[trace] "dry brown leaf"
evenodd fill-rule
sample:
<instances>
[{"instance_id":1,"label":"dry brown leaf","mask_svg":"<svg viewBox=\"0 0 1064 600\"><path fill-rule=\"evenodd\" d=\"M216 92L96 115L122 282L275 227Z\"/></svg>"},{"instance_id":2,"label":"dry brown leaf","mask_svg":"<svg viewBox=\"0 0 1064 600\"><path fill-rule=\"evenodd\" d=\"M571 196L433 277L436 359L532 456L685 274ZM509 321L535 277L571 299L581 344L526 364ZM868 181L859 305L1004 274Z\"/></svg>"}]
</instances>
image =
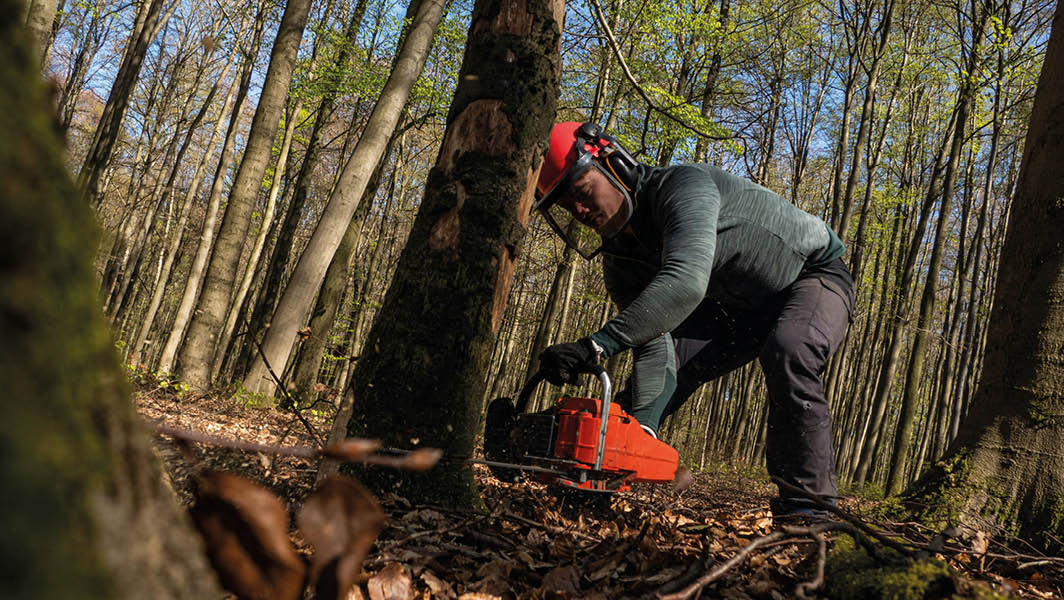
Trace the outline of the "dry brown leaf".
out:
<instances>
[{"instance_id":1,"label":"dry brown leaf","mask_svg":"<svg viewBox=\"0 0 1064 600\"><path fill-rule=\"evenodd\" d=\"M433 597L442 600L452 600L456 595L450 583L440 579L430 571L425 571L419 576L430 589Z\"/></svg>"},{"instance_id":2,"label":"dry brown leaf","mask_svg":"<svg viewBox=\"0 0 1064 600\"><path fill-rule=\"evenodd\" d=\"M244 478L218 471L206 471L201 476L196 502L190 511L194 521L205 541L208 556L222 584L240 598L299 599L302 595L306 567L288 539L288 512L272 493Z\"/></svg>"},{"instance_id":3,"label":"dry brown leaf","mask_svg":"<svg viewBox=\"0 0 1064 600\"><path fill-rule=\"evenodd\" d=\"M545 575L539 589L544 596L549 597L553 597L557 596L575 598L579 597L580 591L580 576L575 567L571 565L556 567Z\"/></svg>"},{"instance_id":4,"label":"dry brown leaf","mask_svg":"<svg viewBox=\"0 0 1064 600\"><path fill-rule=\"evenodd\" d=\"M456 600L502 600L502 597L497 595L480 592L470 592L468 593L464 593Z\"/></svg>"},{"instance_id":5,"label":"dry brown leaf","mask_svg":"<svg viewBox=\"0 0 1064 600\"><path fill-rule=\"evenodd\" d=\"M370 578L366 585L369 592L370 600L413 600L414 592L411 579L404 566L397 563L391 563L380 572Z\"/></svg>"},{"instance_id":6,"label":"dry brown leaf","mask_svg":"<svg viewBox=\"0 0 1064 600\"><path fill-rule=\"evenodd\" d=\"M401 463L401 468L416 472L421 472L426 471L434 467L443 455L443 451L436 448L425 448L410 452Z\"/></svg>"},{"instance_id":7,"label":"dry brown leaf","mask_svg":"<svg viewBox=\"0 0 1064 600\"><path fill-rule=\"evenodd\" d=\"M380 448L381 444L380 440L375 440L360 438L349 438L331 445L322 451L321 454L333 458L346 461L355 462L362 460Z\"/></svg>"},{"instance_id":8,"label":"dry brown leaf","mask_svg":"<svg viewBox=\"0 0 1064 600\"><path fill-rule=\"evenodd\" d=\"M362 563L370 547L384 524L385 516L374 498L359 484L348 478L335 476L326 479L304 504L297 518L299 527L305 538L315 548L311 568L311 578L320 599L342 598L355 582L360 572Z\"/></svg>"}]
</instances>

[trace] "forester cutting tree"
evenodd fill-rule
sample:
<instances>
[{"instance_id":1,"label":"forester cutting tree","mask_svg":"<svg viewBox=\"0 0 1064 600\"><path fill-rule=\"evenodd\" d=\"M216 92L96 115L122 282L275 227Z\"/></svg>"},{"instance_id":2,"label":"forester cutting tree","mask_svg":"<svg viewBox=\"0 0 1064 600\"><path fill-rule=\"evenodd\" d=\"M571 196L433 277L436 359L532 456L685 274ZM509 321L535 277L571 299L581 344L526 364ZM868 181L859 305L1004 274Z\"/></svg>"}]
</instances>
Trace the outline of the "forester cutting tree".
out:
<instances>
[{"instance_id":1,"label":"forester cutting tree","mask_svg":"<svg viewBox=\"0 0 1064 600\"><path fill-rule=\"evenodd\" d=\"M605 358L630 349L635 353L633 373L620 397L646 432L656 437L662 419L674 412L703 384L758 358L768 387L767 461L769 473L833 504L837 495L830 414L820 374L844 337L852 315L854 297L852 276L842 258L845 246L822 220L803 211L764 187L706 164L653 167L641 164L595 124L568 122L555 125L538 182L536 207L565 242L587 258L601 252L607 292L622 311L598 330L579 340L550 346L540 356L540 369L553 384L572 383L579 374ZM773 516L815 513L815 504L807 499L785 495L772 501ZM573 217L581 226L576 233L566 225Z\"/></svg>"}]
</instances>

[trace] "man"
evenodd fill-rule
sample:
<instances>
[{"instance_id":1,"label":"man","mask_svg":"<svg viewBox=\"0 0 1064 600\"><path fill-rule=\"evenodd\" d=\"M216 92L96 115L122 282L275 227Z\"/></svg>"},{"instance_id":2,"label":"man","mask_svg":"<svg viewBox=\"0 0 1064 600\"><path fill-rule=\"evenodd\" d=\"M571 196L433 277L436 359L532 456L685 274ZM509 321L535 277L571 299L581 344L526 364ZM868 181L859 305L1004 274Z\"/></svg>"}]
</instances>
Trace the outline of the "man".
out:
<instances>
[{"instance_id":1,"label":"man","mask_svg":"<svg viewBox=\"0 0 1064 600\"><path fill-rule=\"evenodd\" d=\"M769 398L767 461L769 473L832 504L837 496L830 416L821 378L825 365L844 337L853 309L853 279L841 258L844 244L822 220L801 210L767 189L708 165L683 165L660 168L640 164L595 124L569 123L556 124L537 186L537 207L566 242L579 249L581 240L597 239L602 253L606 288L622 311L599 330L578 341L550 346L540 356L541 369L554 384L569 383L591 364L631 348L635 353L633 373L625 393L630 394L631 414L654 436L663 418L674 412L703 384L758 358L765 375ZM773 515L813 514L816 504L803 497L782 494L772 502ZM579 234L559 217L567 213L595 235Z\"/></svg>"}]
</instances>

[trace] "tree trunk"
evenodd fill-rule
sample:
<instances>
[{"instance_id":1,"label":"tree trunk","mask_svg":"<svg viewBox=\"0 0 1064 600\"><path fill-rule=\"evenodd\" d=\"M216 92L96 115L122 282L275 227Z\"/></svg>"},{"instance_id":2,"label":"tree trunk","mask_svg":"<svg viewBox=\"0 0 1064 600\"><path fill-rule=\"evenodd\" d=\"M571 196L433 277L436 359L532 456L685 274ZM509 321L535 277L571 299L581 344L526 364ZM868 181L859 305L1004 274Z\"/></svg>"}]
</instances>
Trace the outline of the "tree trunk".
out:
<instances>
[{"instance_id":1,"label":"tree trunk","mask_svg":"<svg viewBox=\"0 0 1064 600\"><path fill-rule=\"evenodd\" d=\"M129 360L132 365L140 363L143 349L149 335L164 294L184 233L185 226L192 211L192 205L204 175L204 170L210 149L214 147L225 123L225 116L239 84L239 77L234 79L222 104L216 121L205 147L208 151L204 152L197 163L191 182L179 209L178 221L174 228L173 236L164 255L158 284L154 289L139 331L132 346ZM189 130L190 139L205 111L209 109L220 83L225 80L237 54L234 50L205 100L200 114L196 116ZM243 25L239 31L243 32Z\"/></svg>"},{"instance_id":2,"label":"tree trunk","mask_svg":"<svg viewBox=\"0 0 1064 600\"><path fill-rule=\"evenodd\" d=\"M470 456L477 435L487 363L505 309L517 251L525 231L538 169L555 115L560 74L559 39L564 5L559 0L480 0L474 8L464 59L436 166L431 170L421 208L347 394L354 394L360 409L350 422L349 432L363 432L382 437L386 446L438 447L450 456ZM452 462L415 477L401 478L394 483L410 498L465 506L477 500L470 467ZM371 472L373 485L385 487L397 472Z\"/></svg>"},{"instance_id":3,"label":"tree trunk","mask_svg":"<svg viewBox=\"0 0 1064 600\"><path fill-rule=\"evenodd\" d=\"M57 0L23 0L25 16L24 21L31 38L32 49L37 53L38 67L44 65L47 56L57 9Z\"/></svg>"},{"instance_id":4,"label":"tree trunk","mask_svg":"<svg viewBox=\"0 0 1064 600\"><path fill-rule=\"evenodd\" d=\"M420 75L443 11L442 0L423 0L390 76L384 87L361 137L343 171L318 224L298 262L275 312L262 344L262 352L254 360L244 380L245 388L255 392L272 394L276 385L268 373L268 365L279 371L287 363L298 329L303 326L309 309L364 191L369 178L375 168L394 129L414 83Z\"/></svg>"},{"instance_id":5,"label":"tree trunk","mask_svg":"<svg viewBox=\"0 0 1064 600\"><path fill-rule=\"evenodd\" d=\"M95 276L90 264L96 244L91 215L68 176L49 103L40 81L40 68L19 21L13 18L0 20L0 175L6 194L0 205L0 321L0 380L5 381L5 417L0 424L0 471L5 487L0 506L5 578L0 579L0 597L109 599L170 598L214 598L222 595L205 560L201 542L165 482L149 440L132 408L107 328L98 308ZM0 14L15 14L19 7L11 0L0 0Z\"/></svg>"},{"instance_id":6,"label":"tree trunk","mask_svg":"<svg viewBox=\"0 0 1064 600\"><path fill-rule=\"evenodd\" d=\"M101 179L109 163L134 86L138 78L147 50L162 27L176 9L177 3L173 3L164 14L160 14L165 2L161 0L146 0L140 8L121 63L98 124L94 137L79 174L79 181L86 202L98 207L102 201Z\"/></svg>"},{"instance_id":7,"label":"tree trunk","mask_svg":"<svg viewBox=\"0 0 1064 600\"><path fill-rule=\"evenodd\" d=\"M245 55L245 59L223 146L220 153L219 164L214 177L198 245L168 339L161 355L158 368L160 372L168 373L173 372L178 351L185 338L186 328L193 315L207 263L213 248L217 215L220 208L222 187L232 159L243 103L247 93L254 65L254 57L257 53L263 31L265 2L261 2L257 13L250 47ZM222 116L226 112L223 106Z\"/></svg>"},{"instance_id":8,"label":"tree trunk","mask_svg":"<svg viewBox=\"0 0 1064 600\"><path fill-rule=\"evenodd\" d=\"M236 292L230 304L224 327L217 343L218 348L212 363L211 380L217 378L225 361L226 351L241 319L244 315L244 302L255 278L257 267L271 229L278 198L290 158L292 141L302 108L304 102L300 98L291 110L285 128L278 159L274 171L266 205L259 230L247 259L242 261L245 266Z\"/></svg>"},{"instance_id":9,"label":"tree trunk","mask_svg":"<svg viewBox=\"0 0 1064 600\"><path fill-rule=\"evenodd\" d=\"M903 490L906 478L907 454L911 440L918 403L929 339L928 332L935 309L938 274L947 242L947 233L951 212L951 205L965 129L976 90L972 78L965 78L956 109L955 128L944 175L932 180L928 193L929 199L941 192L942 198L934 240L927 268L927 279L923 291L906 380L898 428L895 438L887 489L889 494L896 494ZM967 64L967 74L976 72L981 61L979 56L985 29L989 16L989 8L977 9L981 14L971 16L976 23L972 33L973 41Z\"/></svg>"},{"instance_id":10,"label":"tree trunk","mask_svg":"<svg viewBox=\"0 0 1064 600\"><path fill-rule=\"evenodd\" d=\"M210 387L211 367L233 291L233 287L250 224L251 214L262 186L263 177L268 164L281 115L287 97L298 51L311 4L310 0L288 0L278 28L262 90L252 123L243 157L232 187L222 222L206 272L202 291L181 353L180 366L182 378L192 390L201 393Z\"/></svg>"},{"instance_id":11,"label":"tree trunk","mask_svg":"<svg viewBox=\"0 0 1064 600\"><path fill-rule=\"evenodd\" d=\"M389 140L383 157L371 177L359 206L329 266L311 313L309 322L310 334L303 344L294 371L294 384L296 401L300 406L308 405L315 395L314 388L324 354L348 277L349 266L354 258L360 233L370 206L379 189L385 166L396 142L400 136L397 131Z\"/></svg>"},{"instance_id":12,"label":"tree trunk","mask_svg":"<svg viewBox=\"0 0 1064 600\"><path fill-rule=\"evenodd\" d=\"M1059 552L1064 534L1064 472L1059 468L1064 455L1064 406L1059 390L1064 371L1058 349L1064 346L1064 249L1059 240L1064 224L1064 174L1058 166L1064 147L1064 13L1064 6L1058 4L1030 119L1022 166L1001 256L1000 273L989 328L984 372L969 413L946 461L912 491L917 499L932 500L926 505L940 507L938 514L925 517L952 521L956 519L985 532L990 524L1000 525L1024 539Z\"/></svg>"}]
</instances>

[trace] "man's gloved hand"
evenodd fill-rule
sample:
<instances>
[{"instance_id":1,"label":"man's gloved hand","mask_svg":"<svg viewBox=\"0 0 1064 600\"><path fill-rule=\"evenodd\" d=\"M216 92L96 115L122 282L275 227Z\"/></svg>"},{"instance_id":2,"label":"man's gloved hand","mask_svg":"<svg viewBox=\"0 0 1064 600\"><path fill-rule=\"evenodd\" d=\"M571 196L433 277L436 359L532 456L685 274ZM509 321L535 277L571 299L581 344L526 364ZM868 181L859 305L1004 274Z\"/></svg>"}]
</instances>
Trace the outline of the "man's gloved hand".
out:
<instances>
[{"instance_id":1,"label":"man's gloved hand","mask_svg":"<svg viewBox=\"0 0 1064 600\"><path fill-rule=\"evenodd\" d=\"M543 351L539 357L541 371L549 382L555 385L577 383L580 373L585 372L598 363L600 351L594 344L590 338L583 338L575 342L557 344L550 346Z\"/></svg>"}]
</instances>

